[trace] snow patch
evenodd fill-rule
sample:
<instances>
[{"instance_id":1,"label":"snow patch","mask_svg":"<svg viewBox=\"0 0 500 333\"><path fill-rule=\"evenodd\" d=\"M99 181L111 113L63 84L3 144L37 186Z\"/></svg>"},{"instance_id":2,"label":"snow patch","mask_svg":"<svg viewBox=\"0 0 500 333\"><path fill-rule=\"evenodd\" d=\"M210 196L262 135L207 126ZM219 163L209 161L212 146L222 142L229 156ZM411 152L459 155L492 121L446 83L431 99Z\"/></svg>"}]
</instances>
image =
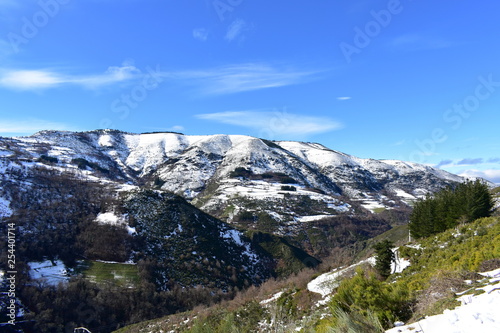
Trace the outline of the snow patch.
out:
<instances>
[{"instance_id":1,"label":"snow patch","mask_svg":"<svg viewBox=\"0 0 500 333\"><path fill-rule=\"evenodd\" d=\"M10 206L10 202L6 199L4 197L0 197L0 218L3 218L11 216L13 212L12 211L9 206Z\"/></svg>"},{"instance_id":2,"label":"snow patch","mask_svg":"<svg viewBox=\"0 0 500 333\"><path fill-rule=\"evenodd\" d=\"M485 291L485 293L478 295L464 295L458 298L461 303L461 305L452 310L446 310L441 314L427 317L415 323L404 326L396 327L386 331L386 333L412 333L416 332L435 333L449 332L464 333L477 333L475 332L489 333L500 332L500 283L495 283L500 276L500 268L491 272L479 273L484 276L490 278L490 284L485 287L477 288Z\"/></svg>"},{"instance_id":3,"label":"snow patch","mask_svg":"<svg viewBox=\"0 0 500 333\"><path fill-rule=\"evenodd\" d=\"M48 284L52 285L56 285L62 282L68 282L69 278L66 267L63 262L59 260L52 262L49 260L41 262L32 262L28 263L30 267L30 276L34 279L41 279L45 280Z\"/></svg>"},{"instance_id":4,"label":"snow patch","mask_svg":"<svg viewBox=\"0 0 500 333\"><path fill-rule=\"evenodd\" d=\"M96 218L96 222L103 224L116 225L121 225L126 223L125 220L124 216L118 216L113 212L107 212L105 213L99 213L97 217Z\"/></svg>"},{"instance_id":5,"label":"snow patch","mask_svg":"<svg viewBox=\"0 0 500 333\"><path fill-rule=\"evenodd\" d=\"M269 303L273 302L279 299L283 293L284 292L280 291L272 296L271 298L264 300L260 302L261 305L265 305Z\"/></svg>"},{"instance_id":6,"label":"snow patch","mask_svg":"<svg viewBox=\"0 0 500 333\"><path fill-rule=\"evenodd\" d=\"M391 274L400 273L406 268L410 266L411 262L405 258L401 258L399 252L399 248L394 248L393 251L395 255L395 259L391 264Z\"/></svg>"},{"instance_id":7,"label":"snow patch","mask_svg":"<svg viewBox=\"0 0 500 333\"><path fill-rule=\"evenodd\" d=\"M113 147L114 143L114 140L111 135L107 134L101 136L98 141L99 146L104 147Z\"/></svg>"},{"instance_id":8,"label":"snow patch","mask_svg":"<svg viewBox=\"0 0 500 333\"><path fill-rule=\"evenodd\" d=\"M327 273L324 273L308 283L307 289L312 292L321 294L323 298L331 294L339 285L339 278L349 272L354 270L359 265L367 263L373 266L375 265L375 257L371 257L365 260L364 260L345 268L339 268Z\"/></svg>"},{"instance_id":9,"label":"snow patch","mask_svg":"<svg viewBox=\"0 0 500 333\"><path fill-rule=\"evenodd\" d=\"M221 234L221 237L224 239L232 239L237 245L242 246L243 246L244 243L243 242L241 239L241 233L236 230L234 230L230 229L232 230L227 230L226 232Z\"/></svg>"},{"instance_id":10,"label":"snow patch","mask_svg":"<svg viewBox=\"0 0 500 333\"><path fill-rule=\"evenodd\" d=\"M309 216L304 216L296 218L297 221L300 222L304 223L305 222L310 222L324 219L330 217L335 216L333 215L313 215Z\"/></svg>"}]
</instances>

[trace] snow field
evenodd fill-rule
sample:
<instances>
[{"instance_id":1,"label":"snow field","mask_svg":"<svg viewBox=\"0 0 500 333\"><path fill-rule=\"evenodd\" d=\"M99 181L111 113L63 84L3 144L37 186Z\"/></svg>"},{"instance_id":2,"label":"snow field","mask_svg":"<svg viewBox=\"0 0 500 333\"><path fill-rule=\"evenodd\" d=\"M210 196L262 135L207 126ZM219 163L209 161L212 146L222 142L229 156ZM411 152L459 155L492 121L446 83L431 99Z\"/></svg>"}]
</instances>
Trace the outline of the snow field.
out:
<instances>
[{"instance_id":1,"label":"snow field","mask_svg":"<svg viewBox=\"0 0 500 333\"><path fill-rule=\"evenodd\" d=\"M475 333L479 332L484 333L500 333L500 268L490 272L478 273L490 279L488 285L477 289L485 292L479 295L462 295L458 299L463 304L452 310L446 310L441 314L427 317L415 323L400 327L396 327L386 331L388 333L414 333L418 332L433 333Z\"/></svg>"},{"instance_id":2,"label":"snow field","mask_svg":"<svg viewBox=\"0 0 500 333\"><path fill-rule=\"evenodd\" d=\"M327 297L332 293L334 289L338 287L340 282L339 278L352 271L357 267L363 264L367 263L373 266L375 265L375 257L371 257L352 265L345 268L339 268L327 273L322 274L313 280L308 283L307 289L312 292L321 294L323 298Z\"/></svg>"},{"instance_id":3,"label":"snow field","mask_svg":"<svg viewBox=\"0 0 500 333\"><path fill-rule=\"evenodd\" d=\"M49 260L41 262L32 262L28 263L30 267L30 274L33 279L41 279L45 280L48 284L52 285L56 285L61 282L65 282L69 281L69 277L65 266L62 261L58 260L53 263Z\"/></svg>"}]
</instances>

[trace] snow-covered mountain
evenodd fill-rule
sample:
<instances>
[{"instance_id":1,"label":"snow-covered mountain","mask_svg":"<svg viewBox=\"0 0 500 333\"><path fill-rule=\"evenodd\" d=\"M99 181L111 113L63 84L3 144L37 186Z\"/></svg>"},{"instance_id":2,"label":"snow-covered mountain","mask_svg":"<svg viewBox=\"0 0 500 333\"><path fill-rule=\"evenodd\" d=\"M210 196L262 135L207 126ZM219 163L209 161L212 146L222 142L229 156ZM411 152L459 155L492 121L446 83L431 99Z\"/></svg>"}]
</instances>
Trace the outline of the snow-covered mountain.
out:
<instances>
[{"instance_id":1,"label":"snow-covered mountain","mask_svg":"<svg viewBox=\"0 0 500 333\"><path fill-rule=\"evenodd\" d=\"M238 135L191 136L175 133L157 133L135 134L111 130L97 130L88 132L43 131L28 137L0 138L0 170L44 163L51 168L78 171L84 175L106 181L142 185L149 185L181 195L203 210L229 221L237 220L245 213L264 212L277 222L286 224L312 221L346 212L354 212L362 207L372 211L400 206L454 182L462 182L463 178L425 165L391 160L362 159L330 149L317 143L282 141L269 141L253 137ZM282 205L283 200L301 202L306 197L313 201L311 207L302 207L302 211ZM1 206L7 206L3 197Z\"/></svg>"}]
</instances>

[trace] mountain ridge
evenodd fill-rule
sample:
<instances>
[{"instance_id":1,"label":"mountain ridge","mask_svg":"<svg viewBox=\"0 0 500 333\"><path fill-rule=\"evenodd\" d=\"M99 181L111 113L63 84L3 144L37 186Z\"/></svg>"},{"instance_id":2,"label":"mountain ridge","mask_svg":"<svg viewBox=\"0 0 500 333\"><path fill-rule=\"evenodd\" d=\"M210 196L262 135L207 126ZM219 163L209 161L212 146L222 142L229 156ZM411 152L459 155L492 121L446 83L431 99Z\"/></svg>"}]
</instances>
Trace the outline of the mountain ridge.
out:
<instances>
[{"instance_id":1,"label":"mountain ridge","mask_svg":"<svg viewBox=\"0 0 500 333\"><path fill-rule=\"evenodd\" d=\"M319 143L290 141L272 141L244 135L188 135L170 132L137 134L114 130L95 130L86 132L54 131L42 131L28 137L0 138L0 166L3 170L37 165L66 172L77 172L83 177L116 184L120 186L144 186L174 193L188 200L197 207L214 216L231 223L244 223L246 228L259 224L275 224L279 226L271 232L280 236L297 233L300 224L345 214L354 215L364 212L368 214L381 211L406 209L416 200L447 186L464 181L462 177L421 164L392 160L380 160L360 158L331 149Z\"/></svg>"}]
</instances>

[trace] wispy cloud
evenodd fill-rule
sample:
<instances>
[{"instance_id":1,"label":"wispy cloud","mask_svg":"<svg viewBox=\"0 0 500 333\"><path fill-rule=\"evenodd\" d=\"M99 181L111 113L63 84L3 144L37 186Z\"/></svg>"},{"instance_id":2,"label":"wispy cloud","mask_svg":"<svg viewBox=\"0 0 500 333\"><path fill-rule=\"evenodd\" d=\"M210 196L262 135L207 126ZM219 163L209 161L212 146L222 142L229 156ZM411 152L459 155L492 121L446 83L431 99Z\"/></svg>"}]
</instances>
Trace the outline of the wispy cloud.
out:
<instances>
[{"instance_id":1,"label":"wispy cloud","mask_svg":"<svg viewBox=\"0 0 500 333\"><path fill-rule=\"evenodd\" d=\"M314 70L300 70L284 66L280 67L263 63L245 63L198 70L176 71L169 72L157 70L155 75L175 83L190 85L195 87L201 95L220 95L287 86L307 82L315 79L324 71ZM111 66L103 74L86 74L82 75L70 74L65 71L49 69L0 69L0 88L5 88L17 90L39 90L70 86L77 86L90 89L96 89L115 84L133 82L143 78L144 74L132 64L125 63L121 66Z\"/></svg>"},{"instance_id":2,"label":"wispy cloud","mask_svg":"<svg viewBox=\"0 0 500 333\"><path fill-rule=\"evenodd\" d=\"M0 135L8 136L17 135L29 135L42 130L60 130L75 131L80 130L72 125L65 124L65 123L49 121L35 118L25 118L27 119L18 120L0 119Z\"/></svg>"},{"instance_id":3,"label":"wispy cloud","mask_svg":"<svg viewBox=\"0 0 500 333\"><path fill-rule=\"evenodd\" d=\"M315 75L319 74L319 71L298 70L291 68L280 68L271 65L259 63L246 63L248 64L229 65L212 69L195 71L189 71L170 73L165 73L165 75L185 81L188 84L198 86L202 94L209 95L218 95L227 94L271 88L287 86L302 83L314 79Z\"/></svg>"},{"instance_id":4,"label":"wispy cloud","mask_svg":"<svg viewBox=\"0 0 500 333\"><path fill-rule=\"evenodd\" d=\"M229 26L227 30L226 34L224 38L229 42L231 42L239 37L241 38L244 31L248 29L248 25L247 24L244 20L240 19L235 19Z\"/></svg>"},{"instance_id":5,"label":"wispy cloud","mask_svg":"<svg viewBox=\"0 0 500 333\"><path fill-rule=\"evenodd\" d=\"M141 72L134 66L127 63L122 66L110 66L103 74L87 75L71 75L59 72L55 70L42 69L32 70L16 70L8 69L0 70L0 86L7 88L21 90L36 90L54 88L66 85L76 85L93 89L108 85L130 80L138 76Z\"/></svg>"},{"instance_id":6,"label":"wispy cloud","mask_svg":"<svg viewBox=\"0 0 500 333\"><path fill-rule=\"evenodd\" d=\"M245 110L247 111L232 111L203 114L195 116L199 119L214 121L222 123L244 127L259 131L268 135L276 136L280 137L293 135L294 136L305 136L337 130L343 127L342 124L330 118L309 116L279 111Z\"/></svg>"},{"instance_id":7,"label":"wispy cloud","mask_svg":"<svg viewBox=\"0 0 500 333\"><path fill-rule=\"evenodd\" d=\"M476 165L481 164L485 161L481 158L466 158L461 160L456 163L458 165Z\"/></svg>"},{"instance_id":8,"label":"wispy cloud","mask_svg":"<svg viewBox=\"0 0 500 333\"><path fill-rule=\"evenodd\" d=\"M196 39L204 42L205 41L208 39L209 33L207 29L203 28L193 29L193 37Z\"/></svg>"},{"instance_id":9,"label":"wispy cloud","mask_svg":"<svg viewBox=\"0 0 500 333\"><path fill-rule=\"evenodd\" d=\"M352 97L347 96L343 96L341 97L337 97L337 100L342 101L344 101L352 99Z\"/></svg>"},{"instance_id":10,"label":"wispy cloud","mask_svg":"<svg viewBox=\"0 0 500 333\"><path fill-rule=\"evenodd\" d=\"M440 168L444 166L454 165L453 164L453 160L447 159L448 160L443 160L436 165L435 166L435 167Z\"/></svg>"}]
</instances>

